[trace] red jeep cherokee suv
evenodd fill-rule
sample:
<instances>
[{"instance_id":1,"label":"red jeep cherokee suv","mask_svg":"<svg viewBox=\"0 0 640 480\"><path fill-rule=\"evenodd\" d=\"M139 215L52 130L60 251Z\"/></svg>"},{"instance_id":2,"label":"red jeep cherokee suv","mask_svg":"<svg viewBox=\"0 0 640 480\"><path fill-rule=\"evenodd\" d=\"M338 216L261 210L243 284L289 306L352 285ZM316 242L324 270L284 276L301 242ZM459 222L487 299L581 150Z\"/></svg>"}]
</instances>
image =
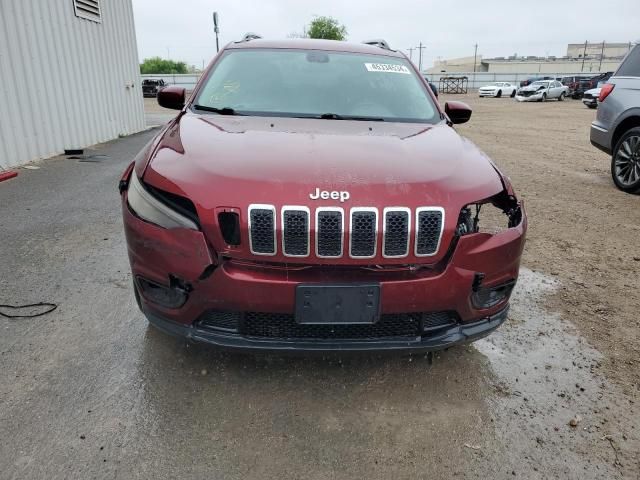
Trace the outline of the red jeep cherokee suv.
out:
<instances>
[{"instance_id":1,"label":"red jeep cherokee suv","mask_svg":"<svg viewBox=\"0 0 640 480\"><path fill-rule=\"evenodd\" d=\"M451 127L468 120L472 111L460 102L448 102L442 111L427 83L404 54L391 50L383 40L361 44L316 40L265 41L252 34L225 47L206 70L188 101L183 88L168 86L158 93L159 104L181 111L139 154L123 176L120 185L124 223L136 299L149 321L161 330L221 347L278 350L433 350L475 340L491 332L506 319L510 294L516 282L526 229L526 215L510 184L488 157Z\"/></svg>"}]
</instances>

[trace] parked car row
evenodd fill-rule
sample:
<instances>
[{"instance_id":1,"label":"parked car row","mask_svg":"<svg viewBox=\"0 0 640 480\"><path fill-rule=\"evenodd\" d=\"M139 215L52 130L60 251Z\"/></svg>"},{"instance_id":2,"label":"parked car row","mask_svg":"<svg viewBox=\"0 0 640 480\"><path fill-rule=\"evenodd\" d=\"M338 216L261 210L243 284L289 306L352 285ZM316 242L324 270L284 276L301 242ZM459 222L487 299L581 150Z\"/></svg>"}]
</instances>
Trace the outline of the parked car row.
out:
<instances>
[{"instance_id":1,"label":"parked car row","mask_svg":"<svg viewBox=\"0 0 640 480\"><path fill-rule=\"evenodd\" d=\"M561 102L568 95L569 89L556 80L548 79L546 80L538 80L518 88L515 85L508 82L497 82L481 87L478 91L480 97L495 97L508 96L522 102L525 101L536 101L541 102L552 99L556 99Z\"/></svg>"}]
</instances>

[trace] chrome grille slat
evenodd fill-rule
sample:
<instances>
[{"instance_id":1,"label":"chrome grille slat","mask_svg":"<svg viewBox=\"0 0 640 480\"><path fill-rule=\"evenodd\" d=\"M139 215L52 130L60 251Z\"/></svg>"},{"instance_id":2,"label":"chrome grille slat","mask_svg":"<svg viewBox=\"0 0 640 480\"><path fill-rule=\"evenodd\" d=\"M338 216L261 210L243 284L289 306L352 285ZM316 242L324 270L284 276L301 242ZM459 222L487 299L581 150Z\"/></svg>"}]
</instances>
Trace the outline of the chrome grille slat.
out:
<instances>
[{"instance_id":1,"label":"chrome grille slat","mask_svg":"<svg viewBox=\"0 0 640 480\"><path fill-rule=\"evenodd\" d=\"M375 257L376 251L378 227L377 226L377 209L366 207L356 207L351 209L350 220L350 246L349 253L352 258L371 258Z\"/></svg>"},{"instance_id":2,"label":"chrome grille slat","mask_svg":"<svg viewBox=\"0 0 640 480\"><path fill-rule=\"evenodd\" d=\"M405 207L388 207L384 209L383 217L383 256L386 258L402 258L407 256L409 252L410 235L411 225L411 210Z\"/></svg>"},{"instance_id":3,"label":"chrome grille slat","mask_svg":"<svg viewBox=\"0 0 640 480\"><path fill-rule=\"evenodd\" d=\"M324 258L337 258L343 256L344 232L344 212L342 208L336 207L321 207L316 210L316 256Z\"/></svg>"},{"instance_id":4,"label":"chrome grille slat","mask_svg":"<svg viewBox=\"0 0 640 480\"><path fill-rule=\"evenodd\" d=\"M282 208L282 248L284 256L295 257L307 257L309 254L310 243L309 239L310 229L310 213L308 207L298 206L286 206Z\"/></svg>"},{"instance_id":5,"label":"chrome grille slat","mask_svg":"<svg viewBox=\"0 0 640 480\"><path fill-rule=\"evenodd\" d=\"M432 256L436 254L439 248L440 241L444 224L444 209L437 207L421 207L416 210L416 229L415 256Z\"/></svg>"},{"instance_id":6,"label":"chrome grille slat","mask_svg":"<svg viewBox=\"0 0 640 480\"><path fill-rule=\"evenodd\" d=\"M275 208L273 205L257 204L253 204L249 206L249 240L251 252L256 255L268 255L272 256L277 253Z\"/></svg>"}]
</instances>

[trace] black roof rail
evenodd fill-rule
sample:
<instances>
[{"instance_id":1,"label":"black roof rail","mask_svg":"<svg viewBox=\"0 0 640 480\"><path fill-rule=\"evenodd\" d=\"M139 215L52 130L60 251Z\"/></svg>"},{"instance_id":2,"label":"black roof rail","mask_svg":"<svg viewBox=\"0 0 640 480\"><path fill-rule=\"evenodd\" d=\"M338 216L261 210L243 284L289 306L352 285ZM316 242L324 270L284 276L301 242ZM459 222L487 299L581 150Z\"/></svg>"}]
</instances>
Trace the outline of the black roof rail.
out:
<instances>
[{"instance_id":1,"label":"black roof rail","mask_svg":"<svg viewBox=\"0 0 640 480\"><path fill-rule=\"evenodd\" d=\"M391 50L388 43L383 39L373 39L369 40L366 40L361 43L374 46L376 46L383 49L390 50Z\"/></svg>"},{"instance_id":2,"label":"black roof rail","mask_svg":"<svg viewBox=\"0 0 640 480\"><path fill-rule=\"evenodd\" d=\"M243 37L242 39L234 43L250 42L249 41L258 39L262 39L262 36L252 32L247 32Z\"/></svg>"}]
</instances>

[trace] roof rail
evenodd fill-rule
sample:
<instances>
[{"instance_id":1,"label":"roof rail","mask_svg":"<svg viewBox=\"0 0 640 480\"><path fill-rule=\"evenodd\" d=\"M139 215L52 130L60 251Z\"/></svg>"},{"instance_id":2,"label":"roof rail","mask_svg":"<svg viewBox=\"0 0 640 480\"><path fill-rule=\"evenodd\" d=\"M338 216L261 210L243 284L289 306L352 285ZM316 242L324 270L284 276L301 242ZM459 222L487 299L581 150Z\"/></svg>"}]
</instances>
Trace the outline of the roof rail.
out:
<instances>
[{"instance_id":1,"label":"roof rail","mask_svg":"<svg viewBox=\"0 0 640 480\"><path fill-rule=\"evenodd\" d=\"M366 40L361 43L374 46L388 50L391 50L388 43L383 39L372 39L370 40Z\"/></svg>"},{"instance_id":2,"label":"roof rail","mask_svg":"<svg viewBox=\"0 0 640 480\"><path fill-rule=\"evenodd\" d=\"M253 32L249 32L244 35L242 39L236 42L237 43L247 42L252 40L261 39L263 37Z\"/></svg>"}]
</instances>

